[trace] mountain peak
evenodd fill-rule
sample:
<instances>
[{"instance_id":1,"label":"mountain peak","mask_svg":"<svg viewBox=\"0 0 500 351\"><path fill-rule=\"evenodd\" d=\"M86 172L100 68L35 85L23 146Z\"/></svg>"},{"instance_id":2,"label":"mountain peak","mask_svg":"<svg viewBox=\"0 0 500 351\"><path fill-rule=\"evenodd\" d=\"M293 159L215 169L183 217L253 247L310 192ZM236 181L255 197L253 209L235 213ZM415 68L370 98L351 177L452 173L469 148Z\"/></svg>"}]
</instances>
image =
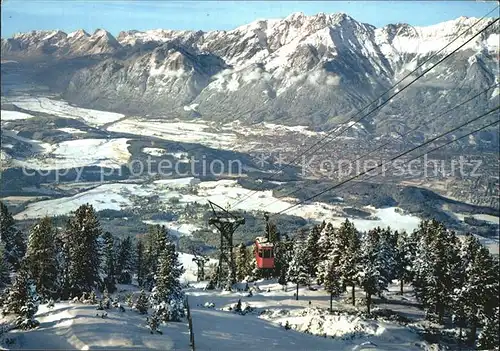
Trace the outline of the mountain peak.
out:
<instances>
[{"instance_id":1,"label":"mountain peak","mask_svg":"<svg viewBox=\"0 0 500 351\"><path fill-rule=\"evenodd\" d=\"M93 32L92 37L103 37L114 38L111 33L103 29L96 29L94 33Z\"/></svg>"},{"instance_id":2,"label":"mountain peak","mask_svg":"<svg viewBox=\"0 0 500 351\"><path fill-rule=\"evenodd\" d=\"M79 39L85 37L90 37L90 34L86 32L86 31L82 29L79 29L75 31L68 34L68 38L77 39Z\"/></svg>"}]
</instances>

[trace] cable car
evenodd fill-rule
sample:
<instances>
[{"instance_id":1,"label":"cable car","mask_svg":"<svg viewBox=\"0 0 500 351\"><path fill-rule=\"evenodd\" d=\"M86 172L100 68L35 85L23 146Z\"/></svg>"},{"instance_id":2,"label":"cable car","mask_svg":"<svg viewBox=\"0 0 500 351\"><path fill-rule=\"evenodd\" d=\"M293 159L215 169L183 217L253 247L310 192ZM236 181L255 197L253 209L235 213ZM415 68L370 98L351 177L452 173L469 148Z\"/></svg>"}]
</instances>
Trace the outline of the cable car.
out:
<instances>
[{"instance_id":1,"label":"cable car","mask_svg":"<svg viewBox=\"0 0 500 351\"><path fill-rule=\"evenodd\" d=\"M274 245L267 238L263 237L257 237L255 240L255 256L258 269L271 269L275 267L274 258Z\"/></svg>"}]
</instances>

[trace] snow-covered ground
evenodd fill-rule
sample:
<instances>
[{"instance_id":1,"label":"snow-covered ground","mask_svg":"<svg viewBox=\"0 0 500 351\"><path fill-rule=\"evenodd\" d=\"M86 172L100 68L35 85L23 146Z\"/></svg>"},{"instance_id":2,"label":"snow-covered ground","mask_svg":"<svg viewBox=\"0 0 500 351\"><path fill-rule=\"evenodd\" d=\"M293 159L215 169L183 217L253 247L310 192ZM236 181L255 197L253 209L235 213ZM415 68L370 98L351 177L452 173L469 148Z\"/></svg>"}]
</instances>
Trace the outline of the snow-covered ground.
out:
<instances>
[{"instance_id":1,"label":"snow-covered ground","mask_svg":"<svg viewBox=\"0 0 500 351\"><path fill-rule=\"evenodd\" d=\"M33 116L28 114L16 111L1 110L0 115L1 122L2 121L19 120L33 118Z\"/></svg>"},{"instance_id":2,"label":"snow-covered ground","mask_svg":"<svg viewBox=\"0 0 500 351\"><path fill-rule=\"evenodd\" d=\"M115 132L131 133L137 135L152 136L171 141L198 143L210 147L217 149L232 149L236 141L236 135L232 133L217 131L219 130L212 130L208 123L200 121L183 122L177 121L144 119L138 118L129 118L115 123L107 128L107 130Z\"/></svg>"},{"instance_id":3,"label":"snow-covered ground","mask_svg":"<svg viewBox=\"0 0 500 351\"><path fill-rule=\"evenodd\" d=\"M142 149L143 152L149 155L158 157L165 156L169 155L181 161L182 162L189 162L188 158L189 154L185 152L168 152L167 150L160 148L153 148L147 147Z\"/></svg>"},{"instance_id":4,"label":"snow-covered ground","mask_svg":"<svg viewBox=\"0 0 500 351\"><path fill-rule=\"evenodd\" d=\"M95 306L66 303L57 303L53 309L49 310L44 306L40 306L37 317L41 324L39 328L27 332L17 331L10 332L8 336L17 339L12 349L66 350L70 349L87 350L104 349L102 350L131 349L182 350L189 350L189 335L186 323L171 323L162 329L164 335L151 335L147 329L145 317L132 311L120 312L116 309L108 311L108 317L104 319L96 315Z\"/></svg>"},{"instance_id":5,"label":"snow-covered ground","mask_svg":"<svg viewBox=\"0 0 500 351\"><path fill-rule=\"evenodd\" d=\"M117 210L131 206L132 202L127 197L131 195L127 191L127 184L114 183L116 184L106 184L78 194L73 196L36 202L28 206L26 210L16 215L14 219L40 218L47 216L53 216L64 215L76 210L78 207L86 203L92 204L96 210L112 209Z\"/></svg>"},{"instance_id":6,"label":"snow-covered ground","mask_svg":"<svg viewBox=\"0 0 500 351\"><path fill-rule=\"evenodd\" d=\"M55 144L39 143L43 148L43 152L39 152L36 156L23 160L16 160L15 164L23 167L40 170L61 169L68 169L86 166L95 166L113 168L118 168L127 163L131 155L128 151L128 139L124 138L116 139L78 139L66 141Z\"/></svg>"},{"instance_id":7,"label":"snow-covered ground","mask_svg":"<svg viewBox=\"0 0 500 351\"><path fill-rule=\"evenodd\" d=\"M158 225L165 226L168 230L170 234L178 237L183 236L189 236L195 231L202 229L201 227L190 223L180 223L176 221L149 220L142 221L147 224L154 225Z\"/></svg>"},{"instance_id":8,"label":"snow-covered ground","mask_svg":"<svg viewBox=\"0 0 500 351\"><path fill-rule=\"evenodd\" d=\"M58 128L59 131L62 131L71 134L86 134L87 132L83 130L78 129L69 127L65 127L67 128Z\"/></svg>"},{"instance_id":9,"label":"snow-covered ground","mask_svg":"<svg viewBox=\"0 0 500 351\"><path fill-rule=\"evenodd\" d=\"M108 123L116 121L124 117L122 114L97 110L82 108L69 105L67 102L61 100L57 100L42 96L38 97L30 96L11 96L3 98L4 103L10 103L26 110L43 113L64 118L71 118L83 121L92 126L101 126ZM2 111L2 119L3 117L4 111Z\"/></svg>"},{"instance_id":10,"label":"snow-covered ground","mask_svg":"<svg viewBox=\"0 0 500 351\"><path fill-rule=\"evenodd\" d=\"M272 191L253 191L242 187L234 180L225 180L200 182L195 178L189 177L176 179L158 180L148 184L118 183L102 184L90 190L84 191L74 196L43 201L29 204L25 210L16 215L17 219L42 217L48 214L53 215L63 215L75 210L84 203L90 203L98 210L109 208L117 210L135 207L131 197L148 197L152 195L158 195L160 201L167 210L169 206L182 206L192 203L206 204L208 200L222 205L237 204L231 208L249 211L260 211L264 209L273 214L287 208L293 204L293 199L287 201L273 197ZM399 214L394 208L377 209L369 208L378 219L374 220L354 219L355 225L361 230L367 230L377 226L385 227L389 226L395 230L405 230L410 231L418 227L419 217ZM324 220L335 224L345 220L338 206L318 202L297 207L285 213L320 222ZM180 234L185 235L198 228L195 226L189 226L184 223L160 221L150 221L151 224L163 224ZM251 194L246 200L238 204L237 201L245 198ZM170 200L176 198L175 204ZM187 192L187 187L193 190Z\"/></svg>"}]
</instances>

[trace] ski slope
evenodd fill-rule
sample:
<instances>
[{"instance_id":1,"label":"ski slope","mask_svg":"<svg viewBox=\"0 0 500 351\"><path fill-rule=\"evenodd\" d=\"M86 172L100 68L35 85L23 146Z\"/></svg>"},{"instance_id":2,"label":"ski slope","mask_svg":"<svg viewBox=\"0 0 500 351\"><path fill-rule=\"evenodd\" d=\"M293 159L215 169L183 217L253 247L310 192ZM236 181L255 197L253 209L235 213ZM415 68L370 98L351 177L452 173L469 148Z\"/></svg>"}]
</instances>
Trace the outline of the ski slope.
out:
<instances>
[{"instance_id":1,"label":"ski slope","mask_svg":"<svg viewBox=\"0 0 500 351\"><path fill-rule=\"evenodd\" d=\"M108 317L103 319L95 314L103 311L96 311L95 306L65 303L59 303L50 311L44 306L40 306L37 318L41 323L39 328L24 332L20 331L10 332L10 337L16 337L16 343L11 349L66 350L70 349L87 350L103 349L107 350L130 349L177 350L187 350L189 339L187 323L171 323L167 326L162 328L164 335L151 335L145 325L145 316L129 310L123 313L116 309L108 311Z\"/></svg>"}]
</instances>

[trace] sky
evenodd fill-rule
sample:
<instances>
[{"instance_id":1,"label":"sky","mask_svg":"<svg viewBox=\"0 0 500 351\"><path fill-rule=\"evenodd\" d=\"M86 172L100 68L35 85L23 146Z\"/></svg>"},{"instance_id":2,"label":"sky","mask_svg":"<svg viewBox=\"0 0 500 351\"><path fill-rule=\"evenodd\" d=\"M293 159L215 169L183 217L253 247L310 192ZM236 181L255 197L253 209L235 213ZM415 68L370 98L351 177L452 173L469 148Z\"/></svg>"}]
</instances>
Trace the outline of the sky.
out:
<instances>
[{"instance_id":1,"label":"sky","mask_svg":"<svg viewBox=\"0 0 500 351\"><path fill-rule=\"evenodd\" d=\"M311 15L321 12L329 13L342 12L346 13L358 21L368 23L378 27L391 23L408 23L414 26L430 25L464 16L473 17L481 17L497 6L496 1L365 1L209 1L193 1L97 0L2 0L1 23L1 35L4 39L18 32L59 29L69 33L80 28L92 33L100 27L116 35L123 30L173 29L192 30L230 30L258 19L269 18L283 18L295 12L300 12ZM489 17L500 16L497 9Z\"/></svg>"}]
</instances>

